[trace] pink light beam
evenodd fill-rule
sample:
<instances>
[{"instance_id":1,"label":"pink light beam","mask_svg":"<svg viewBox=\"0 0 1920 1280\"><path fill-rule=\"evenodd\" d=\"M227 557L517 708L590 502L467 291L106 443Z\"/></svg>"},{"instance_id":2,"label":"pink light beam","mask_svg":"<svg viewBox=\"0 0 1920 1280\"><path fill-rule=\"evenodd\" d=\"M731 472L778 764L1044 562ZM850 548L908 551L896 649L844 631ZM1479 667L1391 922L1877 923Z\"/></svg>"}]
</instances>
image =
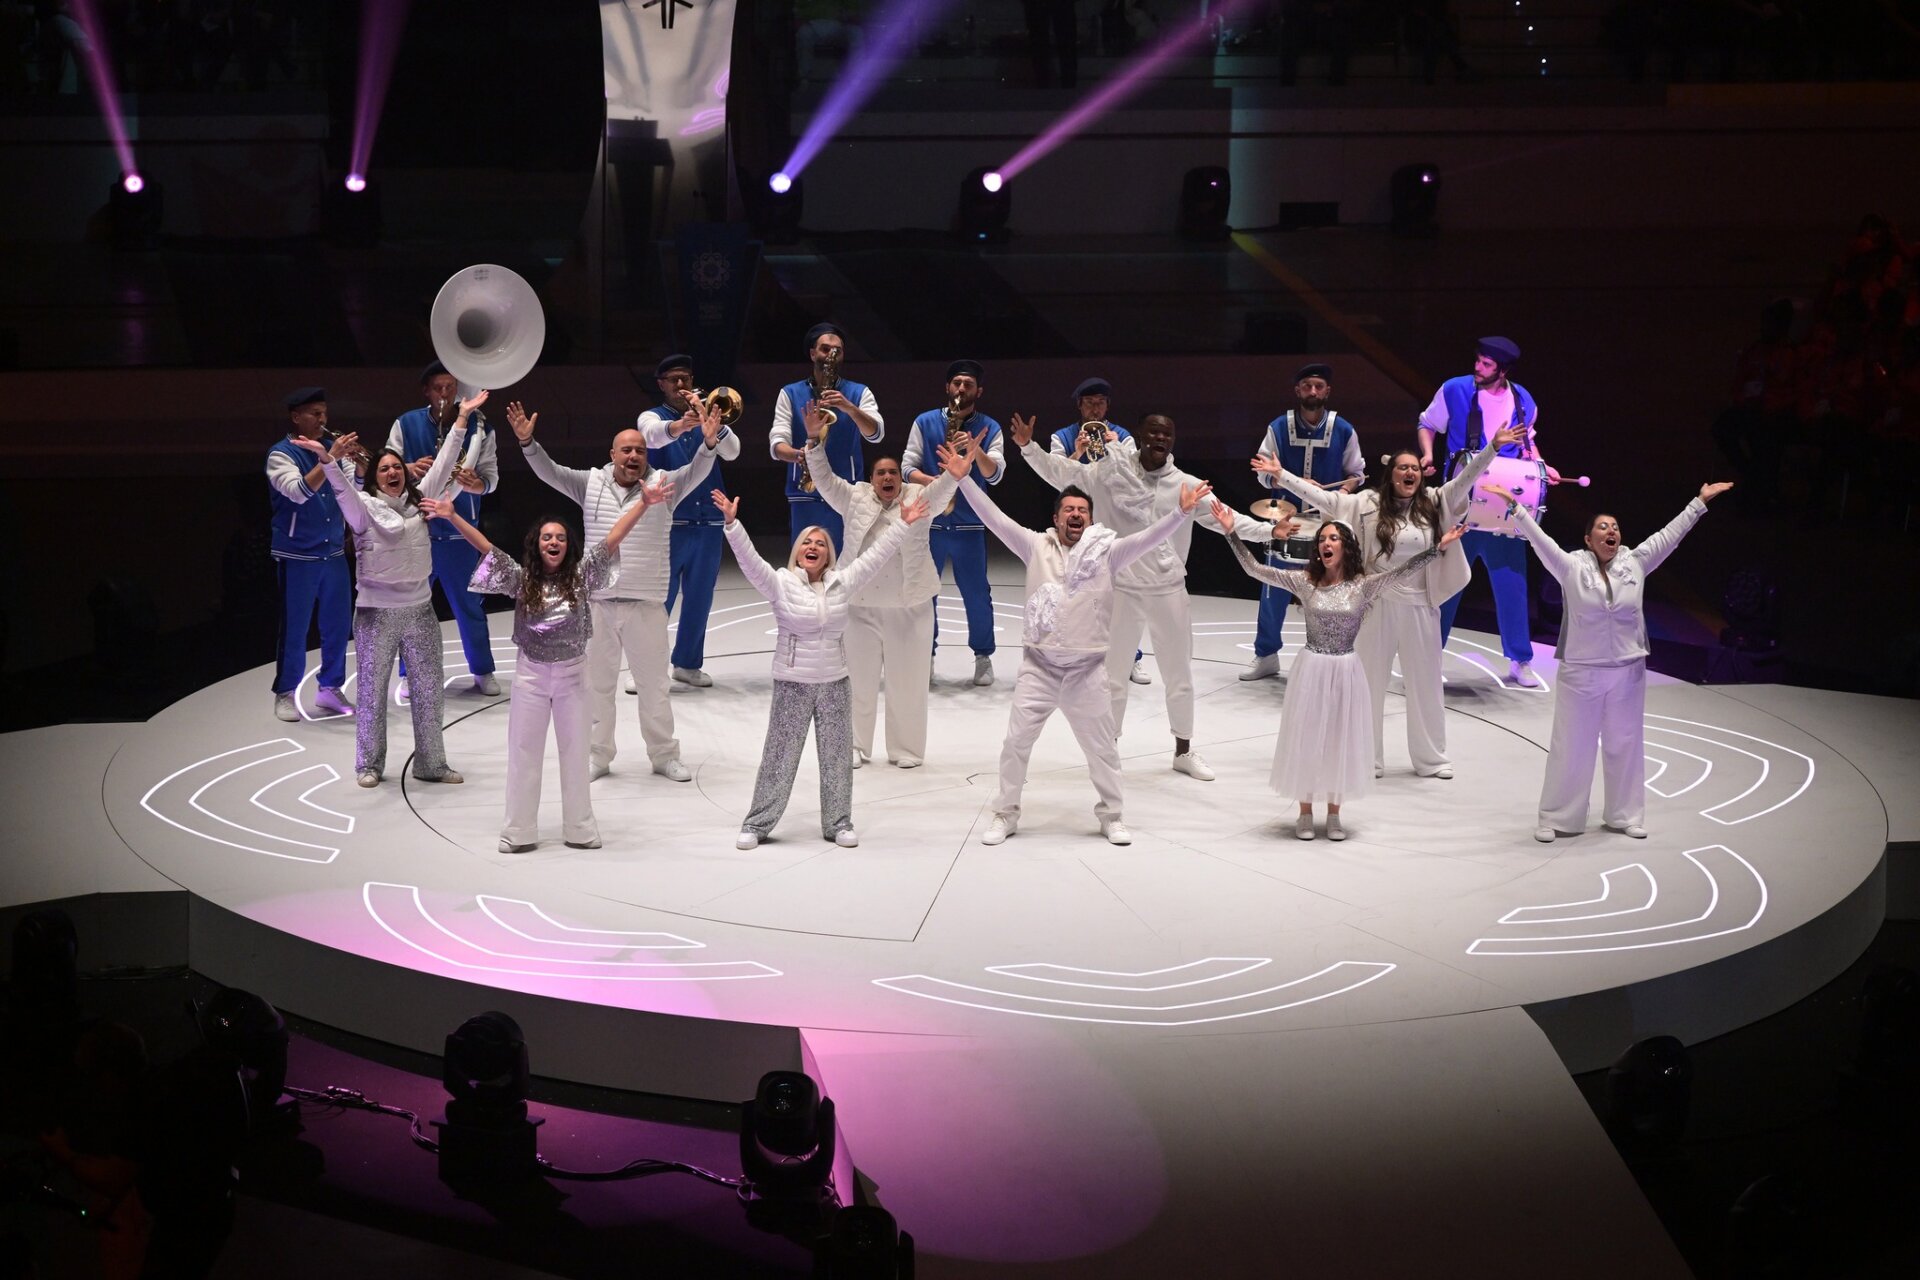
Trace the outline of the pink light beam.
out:
<instances>
[{"instance_id":1,"label":"pink light beam","mask_svg":"<svg viewBox=\"0 0 1920 1280\"><path fill-rule=\"evenodd\" d=\"M71 0L71 9L85 39L85 47L76 49L76 55L83 68L109 134L123 177L137 177L138 172L120 108L117 89L113 80L102 26L98 19L95 0ZM131 192L139 189L129 186Z\"/></svg>"},{"instance_id":2,"label":"pink light beam","mask_svg":"<svg viewBox=\"0 0 1920 1280\"><path fill-rule=\"evenodd\" d=\"M410 9L411 0L362 0L358 66L359 80L356 89L353 131L349 160L349 174L364 180L392 74L392 69Z\"/></svg>"}]
</instances>

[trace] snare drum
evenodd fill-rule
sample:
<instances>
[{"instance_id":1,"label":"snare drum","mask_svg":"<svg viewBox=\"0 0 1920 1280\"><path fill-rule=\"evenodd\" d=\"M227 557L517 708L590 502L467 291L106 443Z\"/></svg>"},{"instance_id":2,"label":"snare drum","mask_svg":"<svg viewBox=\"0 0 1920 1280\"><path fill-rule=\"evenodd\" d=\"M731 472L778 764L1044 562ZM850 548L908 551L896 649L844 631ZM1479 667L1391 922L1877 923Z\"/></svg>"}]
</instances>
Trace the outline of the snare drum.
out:
<instances>
[{"instance_id":1,"label":"snare drum","mask_svg":"<svg viewBox=\"0 0 1920 1280\"><path fill-rule=\"evenodd\" d=\"M1508 498L1485 492L1483 486L1489 483L1520 495L1519 503L1537 523L1545 513L1548 484L1545 464L1539 460L1496 456L1476 482L1464 514L1466 525L1471 529L1508 537L1522 536L1510 516ZM1449 466L1449 479L1458 474L1469 462L1471 455L1464 452L1455 455Z\"/></svg>"}]
</instances>

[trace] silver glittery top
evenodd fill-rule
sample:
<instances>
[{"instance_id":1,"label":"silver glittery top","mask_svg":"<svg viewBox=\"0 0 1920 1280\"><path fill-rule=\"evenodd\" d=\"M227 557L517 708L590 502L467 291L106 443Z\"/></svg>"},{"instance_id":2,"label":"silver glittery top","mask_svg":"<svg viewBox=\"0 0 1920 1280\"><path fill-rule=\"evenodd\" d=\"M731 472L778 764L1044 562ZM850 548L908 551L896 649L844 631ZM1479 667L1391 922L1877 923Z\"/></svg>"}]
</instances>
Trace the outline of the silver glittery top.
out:
<instances>
[{"instance_id":1,"label":"silver glittery top","mask_svg":"<svg viewBox=\"0 0 1920 1280\"><path fill-rule=\"evenodd\" d=\"M619 550L597 541L574 572L574 597L578 604L570 604L557 582L549 580L544 587L542 609L536 614L528 614L519 598L526 570L495 546L479 563L468 586L475 592L502 594L515 600L513 639L524 658L549 665L583 658L592 631L591 616L586 604L592 593L610 585L619 574Z\"/></svg>"},{"instance_id":2,"label":"silver glittery top","mask_svg":"<svg viewBox=\"0 0 1920 1280\"><path fill-rule=\"evenodd\" d=\"M1306 617L1307 650L1324 654L1351 654L1366 611L1376 598L1407 577L1418 572L1439 553L1432 546L1389 571L1367 574L1324 587L1316 587L1305 570L1278 570L1258 563L1239 538L1231 537L1226 540L1245 572L1258 580L1288 591L1302 602Z\"/></svg>"}]
</instances>

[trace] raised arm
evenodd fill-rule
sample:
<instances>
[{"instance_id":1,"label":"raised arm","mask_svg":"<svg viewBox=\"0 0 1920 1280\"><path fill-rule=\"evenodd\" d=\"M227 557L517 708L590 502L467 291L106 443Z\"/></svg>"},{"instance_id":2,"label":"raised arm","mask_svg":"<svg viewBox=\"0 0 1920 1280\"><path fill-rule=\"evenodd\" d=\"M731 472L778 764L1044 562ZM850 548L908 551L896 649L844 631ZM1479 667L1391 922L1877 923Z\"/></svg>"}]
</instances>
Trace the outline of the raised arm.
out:
<instances>
[{"instance_id":1,"label":"raised arm","mask_svg":"<svg viewBox=\"0 0 1920 1280\"><path fill-rule=\"evenodd\" d=\"M1305 570L1281 570L1257 562L1238 537L1229 537L1226 542L1243 571L1253 579L1303 597L1311 590L1311 582Z\"/></svg>"},{"instance_id":2,"label":"raised arm","mask_svg":"<svg viewBox=\"0 0 1920 1280\"><path fill-rule=\"evenodd\" d=\"M1552 577L1563 583L1577 571L1577 562L1574 556L1564 550L1539 527L1525 507L1514 501L1511 508L1511 518L1531 545L1537 558Z\"/></svg>"},{"instance_id":3,"label":"raised arm","mask_svg":"<svg viewBox=\"0 0 1920 1280\"><path fill-rule=\"evenodd\" d=\"M1699 493L1669 524L1634 547L1631 553L1640 564L1644 572L1650 573L1661 564L1706 512L1708 501L1732 487L1731 481L1703 485Z\"/></svg>"},{"instance_id":4,"label":"raised arm","mask_svg":"<svg viewBox=\"0 0 1920 1280\"><path fill-rule=\"evenodd\" d=\"M423 496L436 497L443 493L450 482L453 470L461 460L473 410L478 408L487 399L487 392L483 390L470 400L462 401L459 414L451 429L447 433L429 469L417 486Z\"/></svg>"},{"instance_id":5,"label":"raised arm","mask_svg":"<svg viewBox=\"0 0 1920 1280\"><path fill-rule=\"evenodd\" d=\"M1263 482L1275 489L1283 489L1298 495L1312 507L1331 519L1339 520L1355 528L1371 501L1365 493L1348 493L1338 489L1326 489L1287 470L1277 457L1263 452L1253 458L1253 468Z\"/></svg>"},{"instance_id":6,"label":"raised arm","mask_svg":"<svg viewBox=\"0 0 1920 1280\"><path fill-rule=\"evenodd\" d=\"M726 496L714 489L712 497L726 519L724 532L743 574L762 596L772 601L778 594L776 569L760 556L744 528L737 519L737 500L723 501Z\"/></svg>"},{"instance_id":7,"label":"raised arm","mask_svg":"<svg viewBox=\"0 0 1920 1280\"><path fill-rule=\"evenodd\" d=\"M854 485L833 470L822 440L811 440L806 450L808 474L813 476L816 494L839 515L845 516L854 496Z\"/></svg>"},{"instance_id":8,"label":"raised arm","mask_svg":"<svg viewBox=\"0 0 1920 1280\"><path fill-rule=\"evenodd\" d=\"M1020 454L1037 476L1057 490L1088 479L1082 465L1064 454L1055 454L1042 447L1038 441L1030 441L1021 446Z\"/></svg>"},{"instance_id":9,"label":"raised arm","mask_svg":"<svg viewBox=\"0 0 1920 1280\"><path fill-rule=\"evenodd\" d=\"M423 515L430 520L439 519L447 521L484 557L494 550L492 544L479 530L460 515L453 499L423 498L420 505Z\"/></svg>"},{"instance_id":10,"label":"raised arm","mask_svg":"<svg viewBox=\"0 0 1920 1280\"><path fill-rule=\"evenodd\" d=\"M1518 442L1524 438L1524 431L1511 427L1506 427L1495 433L1482 449L1471 457L1459 474L1438 488L1442 512L1462 511L1469 501L1473 485L1489 466L1502 447Z\"/></svg>"},{"instance_id":11,"label":"raised arm","mask_svg":"<svg viewBox=\"0 0 1920 1280\"><path fill-rule=\"evenodd\" d=\"M507 411L508 422L523 450L523 455L535 474L551 487L567 495L577 502L584 503L589 472L561 466L549 457L534 438L538 414L525 414L520 402L511 402Z\"/></svg>"},{"instance_id":12,"label":"raised arm","mask_svg":"<svg viewBox=\"0 0 1920 1280\"><path fill-rule=\"evenodd\" d=\"M985 489L974 480L969 472L957 476L960 491L967 499L973 511L1004 545L1026 563L1030 560L1042 535L1023 527L1004 514L987 495ZM964 469L969 466L963 454L959 462ZM952 456L942 445L942 455Z\"/></svg>"},{"instance_id":13,"label":"raised arm","mask_svg":"<svg viewBox=\"0 0 1920 1280\"><path fill-rule=\"evenodd\" d=\"M1180 526L1199 512L1202 502L1211 494L1211 486L1203 481L1193 486L1182 486L1180 505L1143 530L1117 538L1108 554L1108 562L1111 572L1117 573L1171 537Z\"/></svg>"}]
</instances>

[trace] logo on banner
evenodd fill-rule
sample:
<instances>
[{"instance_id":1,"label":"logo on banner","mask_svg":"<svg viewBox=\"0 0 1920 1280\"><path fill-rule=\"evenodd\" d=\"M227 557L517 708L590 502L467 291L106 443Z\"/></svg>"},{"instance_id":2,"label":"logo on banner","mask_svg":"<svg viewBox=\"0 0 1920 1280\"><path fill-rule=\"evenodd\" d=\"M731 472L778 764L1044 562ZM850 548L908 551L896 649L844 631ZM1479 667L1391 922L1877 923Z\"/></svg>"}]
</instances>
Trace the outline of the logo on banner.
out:
<instances>
[{"instance_id":1,"label":"logo on banner","mask_svg":"<svg viewBox=\"0 0 1920 1280\"><path fill-rule=\"evenodd\" d=\"M673 30L677 9L681 7L692 8L692 0L646 0L641 9L659 7L662 30Z\"/></svg>"}]
</instances>

